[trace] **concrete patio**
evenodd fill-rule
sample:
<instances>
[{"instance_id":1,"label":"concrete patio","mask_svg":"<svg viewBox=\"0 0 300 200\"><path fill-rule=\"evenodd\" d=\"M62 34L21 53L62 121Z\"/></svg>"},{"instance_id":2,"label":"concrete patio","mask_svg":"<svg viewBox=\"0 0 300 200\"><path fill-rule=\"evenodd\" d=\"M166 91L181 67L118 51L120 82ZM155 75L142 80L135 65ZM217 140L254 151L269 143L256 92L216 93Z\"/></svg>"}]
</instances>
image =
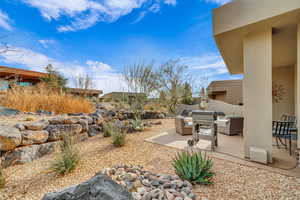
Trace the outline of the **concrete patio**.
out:
<instances>
[{"instance_id":1,"label":"concrete patio","mask_svg":"<svg viewBox=\"0 0 300 200\"><path fill-rule=\"evenodd\" d=\"M197 148L208 152L214 157L230 161L265 169L282 173L287 175L292 176L300 177L300 168L294 168L297 164L295 157L290 156L288 150L281 148L279 149L275 146L273 146L273 164L264 165L252 162L244 157L244 144L242 136L229 136L221 134L218 134L218 146L215 152L210 152L210 141L200 140L198 144L197 143ZM146 139L147 142L158 144L182 150L187 148L187 141L193 137L191 135L187 136L183 136L176 133L174 128L153 137ZM293 144L294 149L296 146L296 141Z\"/></svg>"}]
</instances>

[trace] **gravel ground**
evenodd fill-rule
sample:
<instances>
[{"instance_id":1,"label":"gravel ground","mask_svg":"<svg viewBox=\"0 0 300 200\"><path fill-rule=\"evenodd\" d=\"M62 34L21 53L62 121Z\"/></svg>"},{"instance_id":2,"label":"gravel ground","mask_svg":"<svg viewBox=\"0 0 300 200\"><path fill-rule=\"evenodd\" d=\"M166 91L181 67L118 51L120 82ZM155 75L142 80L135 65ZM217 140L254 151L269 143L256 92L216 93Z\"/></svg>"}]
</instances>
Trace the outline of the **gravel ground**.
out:
<instances>
[{"instance_id":1,"label":"gravel ground","mask_svg":"<svg viewBox=\"0 0 300 200\"><path fill-rule=\"evenodd\" d=\"M163 125L155 126L141 133L132 134L127 136L127 144L121 148L114 148L111 144L110 138L104 138L101 136L94 137L77 145L80 150L82 156L82 160L78 168L71 174L64 177L56 177L47 171L48 164L54 159L55 154L47 156L28 164L10 167L4 171L8 176L8 182L7 187L0 191L0 199L19 199L29 199L27 200L41 199L45 193L59 190L65 187L80 183L88 179L104 168L120 163L129 164L142 165L148 170L158 173L174 173L171 164L171 160L178 150L150 143L144 142L144 139L151 137L174 127L173 120L168 119L163 121ZM211 200L220 199L276 199L300 199L300 179L289 177L264 170L246 166L218 159L214 159L215 184L208 186L196 186L193 192L198 195L198 200L207 199Z\"/></svg>"}]
</instances>

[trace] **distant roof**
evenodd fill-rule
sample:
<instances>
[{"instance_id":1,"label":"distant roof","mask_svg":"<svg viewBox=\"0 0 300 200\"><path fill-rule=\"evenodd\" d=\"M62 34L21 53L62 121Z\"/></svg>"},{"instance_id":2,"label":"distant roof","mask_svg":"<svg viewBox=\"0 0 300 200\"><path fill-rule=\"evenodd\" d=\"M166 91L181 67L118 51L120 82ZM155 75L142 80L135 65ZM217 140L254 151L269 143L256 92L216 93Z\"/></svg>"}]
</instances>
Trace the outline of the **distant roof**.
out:
<instances>
[{"instance_id":1,"label":"distant roof","mask_svg":"<svg viewBox=\"0 0 300 200\"><path fill-rule=\"evenodd\" d=\"M208 87L219 85L228 84L242 84L242 81L244 80L239 79L237 80L220 80L212 81L209 85Z\"/></svg>"},{"instance_id":2,"label":"distant roof","mask_svg":"<svg viewBox=\"0 0 300 200\"><path fill-rule=\"evenodd\" d=\"M22 69L9 67L4 66L0 66L0 77L10 76L13 75L17 75L25 78L32 79L39 79L46 76L47 74L42 72L38 72L29 70Z\"/></svg>"},{"instance_id":3,"label":"distant roof","mask_svg":"<svg viewBox=\"0 0 300 200\"><path fill-rule=\"evenodd\" d=\"M242 84L243 80L220 80L216 81L212 81L209 85L208 88L209 92L221 92L225 91L224 92L228 90L228 88L232 87L233 86L238 86L242 87Z\"/></svg>"},{"instance_id":4,"label":"distant roof","mask_svg":"<svg viewBox=\"0 0 300 200\"><path fill-rule=\"evenodd\" d=\"M128 92L109 92L111 93L107 93L102 96L104 96L114 94L144 94L142 93Z\"/></svg>"},{"instance_id":5,"label":"distant roof","mask_svg":"<svg viewBox=\"0 0 300 200\"><path fill-rule=\"evenodd\" d=\"M101 90L88 89L74 88L68 88L69 92L73 93L82 94L90 94L99 95L103 93L103 91Z\"/></svg>"}]
</instances>

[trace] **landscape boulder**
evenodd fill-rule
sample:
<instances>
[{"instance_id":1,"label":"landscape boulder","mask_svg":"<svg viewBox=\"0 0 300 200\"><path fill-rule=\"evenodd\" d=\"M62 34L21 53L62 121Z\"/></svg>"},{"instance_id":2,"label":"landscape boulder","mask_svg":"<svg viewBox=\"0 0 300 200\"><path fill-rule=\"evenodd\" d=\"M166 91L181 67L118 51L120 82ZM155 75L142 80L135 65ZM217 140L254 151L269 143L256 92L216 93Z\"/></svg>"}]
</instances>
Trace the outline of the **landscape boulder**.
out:
<instances>
[{"instance_id":1,"label":"landscape boulder","mask_svg":"<svg viewBox=\"0 0 300 200\"><path fill-rule=\"evenodd\" d=\"M93 124L89 126L88 134L91 138L92 137L96 135L100 134L101 130L102 132L102 127L96 124Z\"/></svg>"},{"instance_id":2,"label":"landscape boulder","mask_svg":"<svg viewBox=\"0 0 300 200\"><path fill-rule=\"evenodd\" d=\"M98 200L96 199L103 200L133 200L132 195L125 188L118 184L109 177L105 175L101 174L96 174L94 177L87 181L78 185L70 187L58 192L49 193L44 196L41 200Z\"/></svg>"},{"instance_id":3,"label":"landscape boulder","mask_svg":"<svg viewBox=\"0 0 300 200\"><path fill-rule=\"evenodd\" d=\"M64 135L71 134L69 135L74 136L82 132L82 126L79 124L58 124L56 125L49 125L47 128L47 130L49 133L48 141L55 141L60 140L62 139Z\"/></svg>"},{"instance_id":4,"label":"landscape boulder","mask_svg":"<svg viewBox=\"0 0 300 200\"><path fill-rule=\"evenodd\" d=\"M8 116L17 115L21 112L19 110L8 108L0 106L0 116Z\"/></svg>"},{"instance_id":5,"label":"landscape boulder","mask_svg":"<svg viewBox=\"0 0 300 200\"><path fill-rule=\"evenodd\" d=\"M13 165L22 164L30 162L47 154L52 153L55 149L57 142L52 142L50 143L46 143L38 145L33 145L16 148L16 149L6 152L2 160L2 166L5 168Z\"/></svg>"},{"instance_id":6,"label":"landscape boulder","mask_svg":"<svg viewBox=\"0 0 300 200\"><path fill-rule=\"evenodd\" d=\"M0 126L0 151L6 151L11 150L15 148L21 144L22 139L20 131L16 128L11 126L1 125Z\"/></svg>"},{"instance_id":7,"label":"landscape boulder","mask_svg":"<svg viewBox=\"0 0 300 200\"><path fill-rule=\"evenodd\" d=\"M22 132L22 141L21 145L27 146L25 145L40 144L45 143L48 139L49 132L45 131L46 130L37 131L26 130Z\"/></svg>"},{"instance_id":8,"label":"landscape boulder","mask_svg":"<svg viewBox=\"0 0 300 200\"><path fill-rule=\"evenodd\" d=\"M37 121L25 124L25 127L29 130L36 131L40 131L44 129L49 125L49 121L47 120L40 120L38 121Z\"/></svg>"}]
</instances>

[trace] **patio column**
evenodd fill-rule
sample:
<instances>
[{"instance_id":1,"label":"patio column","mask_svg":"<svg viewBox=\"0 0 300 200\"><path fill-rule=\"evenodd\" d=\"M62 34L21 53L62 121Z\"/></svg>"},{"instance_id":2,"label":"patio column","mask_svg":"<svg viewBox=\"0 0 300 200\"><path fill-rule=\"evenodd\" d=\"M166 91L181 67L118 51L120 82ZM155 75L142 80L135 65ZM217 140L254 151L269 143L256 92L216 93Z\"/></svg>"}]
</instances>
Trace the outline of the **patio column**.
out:
<instances>
[{"instance_id":1,"label":"patio column","mask_svg":"<svg viewBox=\"0 0 300 200\"><path fill-rule=\"evenodd\" d=\"M245 157L250 158L250 147L255 147L267 150L268 156L268 162L272 162L272 29L268 28L260 31L248 34L244 39L243 43L244 63L244 80L243 84L244 106L244 135Z\"/></svg>"},{"instance_id":2,"label":"patio column","mask_svg":"<svg viewBox=\"0 0 300 200\"><path fill-rule=\"evenodd\" d=\"M297 122L298 120L297 127L298 125L298 130L300 130L300 23L298 24L297 33L297 57L296 74L297 72L296 79L296 93L297 97L296 100L296 108ZM300 140L299 131L298 134L297 148L300 149Z\"/></svg>"}]
</instances>

